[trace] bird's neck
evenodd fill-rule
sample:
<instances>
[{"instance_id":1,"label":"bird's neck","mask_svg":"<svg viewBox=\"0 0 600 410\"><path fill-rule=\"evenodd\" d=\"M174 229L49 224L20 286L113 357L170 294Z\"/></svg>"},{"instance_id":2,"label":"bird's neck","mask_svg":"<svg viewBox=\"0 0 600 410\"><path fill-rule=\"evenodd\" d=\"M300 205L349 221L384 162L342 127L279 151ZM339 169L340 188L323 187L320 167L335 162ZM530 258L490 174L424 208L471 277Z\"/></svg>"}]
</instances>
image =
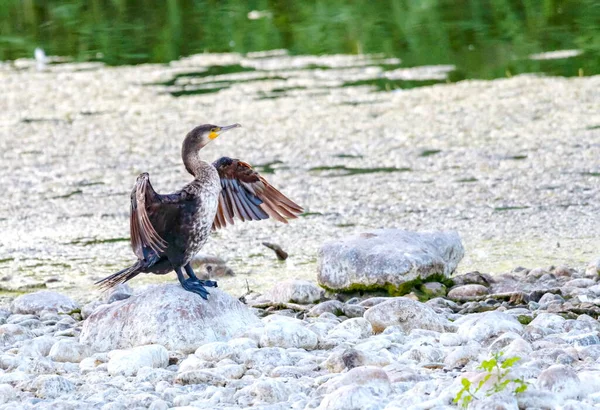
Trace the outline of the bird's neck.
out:
<instances>
[{"instance_id":1,"label":"bird's neck","mask_svg":"<svg viewBox=\"0 0 600 410\"><path fill-rule=\"evenodd\" d=\"M199 151L203 148L205 144L195 141L192 136L188 135L184 141L181 153L183 162L187 171L197 179L206 173L206 168L211 166L210 164L200 158Z\"/></svg>"},{"instance_id":2,"label":"bird's neck","mask_svg":"<svg viewBox=\"0 0 600 410\"><path fill-rule=\"evenodd\" d=\"M197 151L195 152L186 153L186 155L183 155L183 160L186 170L196 179L200 178L205 174L207 169L211 167L211 164L201 159Z\"/></svg>"}]
</instances>

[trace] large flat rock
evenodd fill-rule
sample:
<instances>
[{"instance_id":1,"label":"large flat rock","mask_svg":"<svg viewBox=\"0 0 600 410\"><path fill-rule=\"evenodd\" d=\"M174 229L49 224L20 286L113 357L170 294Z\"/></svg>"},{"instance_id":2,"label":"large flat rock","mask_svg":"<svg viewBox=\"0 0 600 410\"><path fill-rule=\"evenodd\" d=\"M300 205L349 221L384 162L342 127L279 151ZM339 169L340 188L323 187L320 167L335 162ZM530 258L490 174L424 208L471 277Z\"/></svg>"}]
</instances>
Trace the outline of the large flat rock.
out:
<instances>
[{"instance_id":1,"label":"large flat rock","mask_svg":"<svg viewBox=\"0 0 600 410\"><path fill-rule=\"evenodd\" d=\"M405 284L417 280L426 280L431 277L449 277L465 254L458 232L415 232L393 229L380 229L366 232L340 240L326 243L320 248L317 280L321 286L334 291L348 292L356 290L387 290L390 294L400 295L407 292Z\"/></svg>"},{"instance_id":2,"label":"large flat rock","mask_svg":"<svg viewBox=\"0 0 600 410\"><path fill-rule=\"evenodd\" d=\"M211 289L208 300L185 290L178 285L152 285L146 290L127 299L101 306L88 317L84 323L80 339L82 343L89 345L95 351L106 351L118 349L124 349L147 344L159 344L170 350L192 352L202 344L218 341L225 341L251 327L263 326L261 321L242 303L219 289Z\"/></svg>"}]
</instances>

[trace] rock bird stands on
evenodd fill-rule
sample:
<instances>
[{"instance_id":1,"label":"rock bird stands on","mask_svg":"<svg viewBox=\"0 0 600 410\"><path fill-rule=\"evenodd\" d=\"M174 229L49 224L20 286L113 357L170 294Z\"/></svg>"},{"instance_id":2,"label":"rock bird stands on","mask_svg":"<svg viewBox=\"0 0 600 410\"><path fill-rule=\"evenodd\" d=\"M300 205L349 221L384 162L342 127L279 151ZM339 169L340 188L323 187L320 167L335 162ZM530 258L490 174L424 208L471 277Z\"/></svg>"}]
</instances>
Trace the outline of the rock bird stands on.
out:
<instances>
[{"instance_id":1,"label":"rock bird stands on","mask_svg":"<svg viewBox=\"0 0 600 410\"><path fill-rule=\"evenodd\" d=\"M218 229L234 223L234 218L244 221L272 218L287 224L287 218L295 218L302 212L302 208L278 191L248 165L240 160L223 157L211 164L200 159L199 151L210 142L225 131L240 127L239 123L228 126L200 125L187 134L182 147L182 158L186 169L195 179L177 192L166 195L156 193L150 183L148 173L143 173L138 177L131 195L130 231L132 248L138 259L135 264L97 282L101 287L110 288L131 279L141 273L165 274L174 270L183 288L198 294L206 300L208 293L204 287L216 287L218 283L208 280L199 280L193 272L190 262L192 258L205 244L212 229ZM183 270L187 273L188 278L184 277Z\"/></svg>"}]
</instances>

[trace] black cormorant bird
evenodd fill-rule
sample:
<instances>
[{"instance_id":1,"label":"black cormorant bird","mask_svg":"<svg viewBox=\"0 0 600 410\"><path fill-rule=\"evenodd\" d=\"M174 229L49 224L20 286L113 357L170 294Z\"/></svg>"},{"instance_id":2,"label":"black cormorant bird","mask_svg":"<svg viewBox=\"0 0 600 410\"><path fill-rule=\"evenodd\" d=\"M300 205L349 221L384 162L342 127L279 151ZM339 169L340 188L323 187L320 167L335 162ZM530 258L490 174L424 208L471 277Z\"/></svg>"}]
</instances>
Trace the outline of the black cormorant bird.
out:
<instances>
[{"instance_id":1,"label":"black cormorant bird","mask_svg":"<svg viewBox=\"0 0 600 410\"><path fill-rule=\"evenodd\" d=\"M205 244L212 229L219 229L234 223L234 217L243 221L267 219L271 217L287 224L287 218L295 218L303 211L301 207L279 192L246 163L239 160L223 157L211 164L199 158L199 151L211 141L226 131L240 127L239 124L220 126L206 124L198 126L187 134L182 147L182 158L186 169L195 179L176 193L164 195L156 193L151 186L148 173L139 174L131 195L131 210L130 223L131 245L138 259L135 264L97 282L104 288L110 288L131 279L141 273L165 274L174 270L183 288L207 299L208 292L204 287L216 287L218 283L208 280L199 280L193 272L190 262L193 257ZM188 278L184 277L183 270L187 273Z\"/></svg>"}]
</instances>

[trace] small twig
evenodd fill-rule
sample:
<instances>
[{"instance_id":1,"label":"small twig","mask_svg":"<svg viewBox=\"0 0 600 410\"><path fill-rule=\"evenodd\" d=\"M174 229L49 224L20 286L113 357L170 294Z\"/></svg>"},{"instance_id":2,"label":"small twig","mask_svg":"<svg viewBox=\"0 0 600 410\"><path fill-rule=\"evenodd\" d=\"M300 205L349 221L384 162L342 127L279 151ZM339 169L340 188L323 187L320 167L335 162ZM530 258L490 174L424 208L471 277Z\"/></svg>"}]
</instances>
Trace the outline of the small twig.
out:
<instances>
[{"instance_id":1,"label":"small twig","mask_svg":"<svg viewBox=\"0 0 600 410\"><path fill-rule=\"evenodd\" d=\"M286 260L288 257L288 253L283 250L279 245L271 243L265 242L261 244L268 248L273 250L279 260Z\"/></svg>"}]
</instances>

